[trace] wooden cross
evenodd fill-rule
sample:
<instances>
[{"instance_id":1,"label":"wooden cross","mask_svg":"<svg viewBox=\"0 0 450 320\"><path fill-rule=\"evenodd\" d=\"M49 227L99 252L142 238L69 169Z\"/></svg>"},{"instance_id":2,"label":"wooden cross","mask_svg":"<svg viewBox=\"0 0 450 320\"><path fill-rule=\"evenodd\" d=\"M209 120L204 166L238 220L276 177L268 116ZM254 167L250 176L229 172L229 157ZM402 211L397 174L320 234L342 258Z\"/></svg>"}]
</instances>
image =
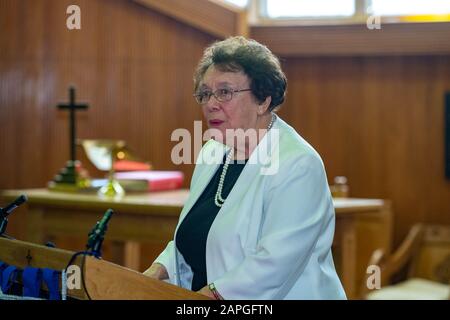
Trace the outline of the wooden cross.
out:
<instances>
[{"instance_id":1,"label":"wooden cross","mask_svg":"<svg viewBox=\"0 0 450 320\"><path fill-rule=\"evenodd\" d=\"M69 109L70 121L70 160L74 162L76 159L76 123L75 112L78 110L84 110L90 107L86 104L75 104L75 89L72 85L69 89L69 104L57 104L58 109Z\"/></svg>"}]
</instances>

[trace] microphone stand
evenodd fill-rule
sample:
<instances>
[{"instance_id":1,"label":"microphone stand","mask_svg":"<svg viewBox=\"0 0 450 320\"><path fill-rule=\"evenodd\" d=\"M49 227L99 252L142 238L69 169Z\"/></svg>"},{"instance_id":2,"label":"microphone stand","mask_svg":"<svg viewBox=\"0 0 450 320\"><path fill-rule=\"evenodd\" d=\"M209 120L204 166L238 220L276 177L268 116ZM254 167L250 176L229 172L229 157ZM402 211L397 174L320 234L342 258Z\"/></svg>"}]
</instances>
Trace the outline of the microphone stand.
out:
<instances>
[{"instance_id":1,"label":"microphone stand","mask_svg":"<svg viewBox=\"0 0 450 320\"><path fill-rule=\"evenodd\" d=\"M8 219L1 212L0 217L0 236L3 236L5 231L6 231L7 226L8 222ZM2 209L4 208L0 208L0 211L4 210Z\"/></svg>"},{"instance_id":2,"label":"microphone stand","mask_svg":"<svg viewBox=\"0 0 450 320\"><path fill-rule=\"evenodd\" d=\"M108 223L113 213L113 209L108 209L101 220L97 222L95 226L88 235L88 241L86 247L89 254L101 260L101 249L103 242L105 233L106 233Z\"/></svg>"},{"instance_id":3,"label":"microphone stand","mask_svg":"<svg viewBox=\"0 0 450 320\"><path fill-rule=\"evenodd\" d=\"M10 239L14 239L5 234L8 222L8 218L7 218L12 212L14 210L22 204L27 201L27 197L25 195L21 195L11 203L5 207L4 208L0 208L0 237L4 237Z\"/></svg>"},{"instance_id":4,"label":"microphone stand","mask_svg":"<svg viewBox=\"0 0 450 320\"><path fill-rule=\"evenodd\" d=\"M88 236L88 240L86 246L86 250L75 253L71 258L66 267L66 269L72 264L79 255L86 255L93 256L98 259L101 259L101 248L107 228L107 225L113 213L113 209L108 209L101 220L97 222L93 229L89 232Z\"/></svg>"}]
</instances>

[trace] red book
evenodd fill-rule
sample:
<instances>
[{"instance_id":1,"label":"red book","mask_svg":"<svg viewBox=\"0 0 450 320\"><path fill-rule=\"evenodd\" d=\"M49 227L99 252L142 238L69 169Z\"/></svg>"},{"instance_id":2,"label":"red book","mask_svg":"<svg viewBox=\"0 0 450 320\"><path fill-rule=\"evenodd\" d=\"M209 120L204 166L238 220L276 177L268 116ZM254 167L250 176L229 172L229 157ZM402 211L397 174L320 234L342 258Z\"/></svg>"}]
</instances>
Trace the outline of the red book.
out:
<instances>
[{"instance_id":1,"label":"red book","mask_svg":"<svg viewBox=\"0 0 450 320\"><path fill-rule=\"evenodd\" d=\"M123 160L116 160L114 164L114 170L117 171L140 171L151 170L151 166L147 163L137 161Z\"/></svg>"},{"instance_id":2,"label":"red book","mask_svg":"<svg viewBox=\"0 0 450 320\"><path fill-rule=\"evenodd\" d=\"M158 191L178 189L182 187L182 185L184 178L184 174L179 171L157 171L152 170L148 171L141 171L119 172L115 173L115 177L124 188L125 190L134 191Z\"/></svg>"}]
</instances>

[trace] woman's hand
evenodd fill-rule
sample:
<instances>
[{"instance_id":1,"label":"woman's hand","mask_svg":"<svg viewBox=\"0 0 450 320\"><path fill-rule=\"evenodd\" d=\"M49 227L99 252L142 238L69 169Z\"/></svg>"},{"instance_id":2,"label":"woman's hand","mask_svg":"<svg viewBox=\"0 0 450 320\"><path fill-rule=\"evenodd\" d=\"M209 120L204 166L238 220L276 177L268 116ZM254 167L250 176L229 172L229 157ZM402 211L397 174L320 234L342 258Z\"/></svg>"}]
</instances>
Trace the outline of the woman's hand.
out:
<instances>
[{"instance_id":1,"label":"woman's hand","mask_svg":"<svg viewBox=\"0 0 450 320\"><path fill-rule=\"evenodd\" d=\"M160 280L164 280L169 278L168 273L166 269L162 264L158 263L154 263L143 273L144 275L154 279Z\"/></svg>"},{"instance_id":2,"label":"woman's hand","mask_svg":"<svg viewBox=\"0 0 450 320\"><path fill-rule=\"evenodd\" d=\"M209 288L210 287L206 286L204 287L198 291L196 292L199 293L215 300L216 300L216 298L213 293Z\"/></svg>"}]
</instances>

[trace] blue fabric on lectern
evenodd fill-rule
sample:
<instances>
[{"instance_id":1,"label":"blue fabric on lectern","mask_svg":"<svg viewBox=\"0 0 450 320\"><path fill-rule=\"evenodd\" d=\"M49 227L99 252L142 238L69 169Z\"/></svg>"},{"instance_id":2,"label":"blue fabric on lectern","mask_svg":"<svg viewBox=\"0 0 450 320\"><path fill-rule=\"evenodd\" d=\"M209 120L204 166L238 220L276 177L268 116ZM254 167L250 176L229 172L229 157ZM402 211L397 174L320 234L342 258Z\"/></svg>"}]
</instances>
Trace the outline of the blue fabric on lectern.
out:
<instances>
[{"instance_id":1,"label":"blue fabric on lectern","mask_svg":"<svg viewBox=\"0 0 450 320\"><path fill-rule=\"evenodd\" d=\"M39 268L27 267L23 271L22 275L23 285L23 296L30 297L39 298L40 296L40 291L42 283L42 272Z\"/></svg>"},{"instance_id":2,"label":"blue fabric on lectern","mask_svg":"<svg viewBox=\"0 0 450 320\"><path fill-rule=\"evenodd\" d=\"M0 262L0 288L1 286L3 277L3 273L4 269L5 269L9 266L7 264L1 261Z\"/></svg>"},{"instance_id":3,"label":"blue fabric on lectern","mask_svg":"<svg viewBox=\"0 0 450 320\"><path fill-rule=\"evenodd\" d=\"M38 268L28 267L23 270L23 272L14 266L10 266L0 260L0 300L6 299L7 300L40 300L40 293L43 280L49 291L49 300L61 300L60 283L60 271L47 268ZM23 297L7 294L16 280L20 272L22 272L23 293Z\"/></svg>"},{"instance_id":4,"label":"blue fabric on lectern","mask_svg":"<svg viewBox=\"0 0 450 320\"><path fill-rule=\"evenodd\" d=\"M59 276L60 272L52 269L47 268L43 268L42 270L43 274L43 278L49 290L49 299L52 300L59 300L61 299L59 287Z\"/></svg>"},{"instance_id":5,"label":"blue fabric on lectern","mask_svg":"<svg viewBox=\"0 0 450 320\"><path fill-rule=\"evenodd\" d=\"M17 268L14 266L8 266L3 272L2 280L1 285L2 292L6 294L9 290L16 279L17 277Z\"/></svg>"}]
</instances>

